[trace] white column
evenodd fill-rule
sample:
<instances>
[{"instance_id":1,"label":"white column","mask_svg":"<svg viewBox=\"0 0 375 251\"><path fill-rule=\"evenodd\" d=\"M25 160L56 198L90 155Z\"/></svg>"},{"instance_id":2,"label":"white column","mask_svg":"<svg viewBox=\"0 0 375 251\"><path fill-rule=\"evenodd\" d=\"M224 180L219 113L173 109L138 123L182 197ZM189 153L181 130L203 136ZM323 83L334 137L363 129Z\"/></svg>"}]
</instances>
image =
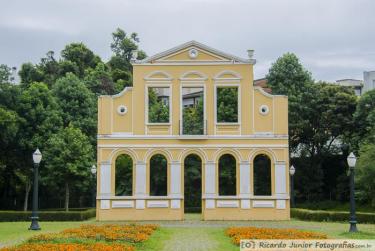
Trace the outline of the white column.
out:
<instances>
[{"instance_id":1,"label":"white column","mask_svg":"<svg viewBox=\"0 0 375 251\"><path fill-rule=\"evenodd\" d=\"M275 195L278 196L286 196L287 194L287 185L286 166L285 162L276 162L275 167Z\"/></svg>"},{"instance_id":2,"label":"white column","mask_svg":"<svg viewBox=\"0 0 375 251\"><path fill-rule=\"evenodd\" d=\"M143 161L138 161L136 162L135 183L136 181L135 188L135 195L137 198L146 196L146 184L147 180L146 173L146 163Z\"/></svg>"},{"instance_id":3,"label":"white column","mask_svg":"<svg viewBox=\"0 0 375 251\"><path fill-rule=\"evenodd\" d=\"M276 162L275 165L275 196L283 198L287 198L287 170L285 162ZM286 203L285 199L280 199L276 201L276 208L279 209L285 209L286 207Z\"/></svg>"},{"instance_id":4,"label":"white column","mask_svg":"<svg viewBox=\"0 0 375 251\"><path fill-rule=\"evenodd\" d=\"M146 170L146 163L143 161L137 161L136 164L135 169L136 167L135 176L135 183L136 181L135 188L135 194L134 192L136 199L136 209L144 209L145 207L145 200L143 199L146 195L146 185L147 181Z\"/></svg>"},{"instance_id":5,"label":"white column","mask_svg":"<svg viewBox=\"0 0 375 251\"><path fill-rule=\"evenodd\" d=\"M215 162L211 161L209 161L205 163L205 178L204 176L205 182L205 198L206 196L205 202L206 208L209 209L215 208L215 201L214 199L210 199L210 197L215 195L216 181L216 169Z\"/></svg>"},{"instance_id":6,"label":"white column","mask_svg":"<svg viewBox=\"0 0 375 251\"><path fill-rule=\"evenodd\" d=\"M170 176L171 174L170 181L170 193L171 197L175 197L180 198L181 196L181 163L173 160L170 166Z\"/></svg>"},{"instance_id":7,"label":"white column","mask_svg":"<svg viewBox=\"0 0 375 251\"><path fill-rule=\"evenodd\" d=\"M175 209L179 209L181 201L180 202L181 196L181 163L177 161L172 161L170 167L170 196L176 199L171 200L171 208Z\"/></svg>"},{"instance_id":8,"label":"white column","mask_svg":"<svg viewBox=\"0 0 375 251\"><path fill-rule=\"evenodd\" d=\"M215 162L211 161L205 163L205 192L206 196L215 195L216 173L216 171Z\"/></svg>"},{"instance_id":9,"label":"white column","mask_svg":"<svg viewBox=\"0 0 375 251\"><path fill-rule=\"evenodd\" d=\"M240 192L239 196L241 199L241 208L244 209L250 209L250 162L248 161L241 161L240 164L240 174L239 172L240 178Z\"/></svg>"},{"instance_id":10,"label":"white column","mask_svg":"<svg viewBox=\"0 0 375 251\"><path fill-rule=\"evenodd\" d=\"M243 198L249 198L250 196L250 165L249 161L241 161L240 164L240 197Z\"/></svg>"},{"instance_id":11,"label":"white column","mask_svg":"<svg viewBox=\"0 0 375 251\"><path fill-rule=\"evenodd\" d=\"M104 161L100 163L100 196L110 196L111 194L111 165L109 161Z\"/></svg>"}]
</instances>

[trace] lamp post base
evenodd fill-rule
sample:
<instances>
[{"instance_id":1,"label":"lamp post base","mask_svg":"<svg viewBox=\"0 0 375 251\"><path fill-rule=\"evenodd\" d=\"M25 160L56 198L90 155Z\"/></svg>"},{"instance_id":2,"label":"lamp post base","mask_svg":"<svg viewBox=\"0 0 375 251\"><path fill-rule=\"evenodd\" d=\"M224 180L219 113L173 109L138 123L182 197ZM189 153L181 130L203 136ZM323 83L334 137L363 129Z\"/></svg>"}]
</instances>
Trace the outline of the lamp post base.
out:
<instances>
[{"instance_id":1,"label":"lamp post base","mask_svg":"<svg viewBox=\"0 0 375 251\"><path fill-rule=\"evenodd\" d=\"M349 232L358 232L357 225L356 227L357 221L350 221L349 220L350 226Z\"/></svg>"},{"instance_id":2,"label":"lamp post base","mask_svg":"<svg viewBox=\"0 0 375 251\"><path fill-rule=\"evenodd\" d=\"M38 221L39 217L31 217L31 221L32 221L30 226L28 230L41 230L40 225L39 227Z\"/></svg>"}]
</instances>

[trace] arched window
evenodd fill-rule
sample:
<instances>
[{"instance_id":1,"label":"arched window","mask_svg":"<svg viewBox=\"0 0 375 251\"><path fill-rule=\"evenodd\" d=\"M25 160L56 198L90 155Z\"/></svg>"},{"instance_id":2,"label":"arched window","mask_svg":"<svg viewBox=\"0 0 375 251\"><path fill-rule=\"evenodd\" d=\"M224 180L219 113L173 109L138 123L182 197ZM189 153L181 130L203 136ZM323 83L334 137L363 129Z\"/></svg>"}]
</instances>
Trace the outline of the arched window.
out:
<instances>
[{"instance_id":1,"label":"arched window","mask_svg":"<svg viewBox=\"0 0 375 251\"><path fill-rule=\"evenodd\" d=\"M115 163L115 195L118 196L132 196L133 178L133 162L131 157L130 156L126 154L121 154L123 155L118 156Z\"/></svg>"},{"instance_id":2,"label":"arched window","mask_svg":"<svg viewBox=\"0 0 375 251\"><path fill-rule=\"evenodd\" d=\"M168 164L167 160L164 155L159 154L155 154L150 160L150 195L153 196L167 196L167 168Z\"/></svg>"},{"instance_id":3,"label":"arched window","mask_svg":"<svg viewBox=\"0 0 375 251\"><path fill-rule=\"evenodd\" d=\"M254 176L253 174L254 180L254 195L272 195L271 186L271 161L269 157L265 154L261 154L256 156L254 160L253 170Z\"/></svg>"},{"instance_id":4,"label":"arched window","mask_svg":"<svg viewBox=\"0 0 375 251\"><path fill-rule=\"evenodd\" d=\"M232 155L228 154L225 154L220 157L219 162L219 195L236 195L236 160Z\"/></svg>"}]
</instances>

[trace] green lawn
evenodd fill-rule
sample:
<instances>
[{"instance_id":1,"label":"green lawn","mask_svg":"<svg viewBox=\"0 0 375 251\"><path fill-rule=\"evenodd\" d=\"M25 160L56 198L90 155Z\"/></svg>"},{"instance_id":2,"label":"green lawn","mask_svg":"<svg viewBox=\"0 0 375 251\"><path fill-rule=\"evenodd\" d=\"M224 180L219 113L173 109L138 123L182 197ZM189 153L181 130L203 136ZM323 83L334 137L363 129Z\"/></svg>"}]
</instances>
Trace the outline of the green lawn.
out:
<instances>
[{"instance_id":1,"label":"green lawn","mask_svg":"<svg viewBox=\"0 0 375 251\"><path fill-rule=\"evenodd\" d=\"M327 234L329 238L364 239L375 239L375 224L358 224L359 233L353 234L348 233L349 223L310 222L297 220L285 221L206 221L208 222L199 221L199 215L187 215L186 220L181 222L179 221L154 221L146 223L155 223L160 225L160 229L156 231L149 240L141 244L136 244L137 250L163 250L167 251L172 250L238 250L238 247L234 246L231 241L224 233L226 228L232 226L251 226L273 228L293 228L303 230L320 232ZM105 224L107 223L114 224L115 222L102 222L98 223L93 220L82 222L41 222L42 231L32 231L28 230L30 222L0 222L0 247L22 242L33 235L48 232L57 232L67 228L75 227L84 224ZM116 222L120 224L125 224L130 222Z\"/></svg>"}]
</instances>

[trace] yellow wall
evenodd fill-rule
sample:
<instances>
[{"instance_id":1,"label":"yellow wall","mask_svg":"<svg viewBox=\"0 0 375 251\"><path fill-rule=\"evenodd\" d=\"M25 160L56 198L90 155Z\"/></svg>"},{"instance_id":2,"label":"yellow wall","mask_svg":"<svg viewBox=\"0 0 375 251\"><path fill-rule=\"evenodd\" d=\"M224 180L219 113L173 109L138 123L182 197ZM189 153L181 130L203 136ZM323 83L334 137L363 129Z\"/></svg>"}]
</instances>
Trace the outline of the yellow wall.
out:
<instances>
[{"instance_id":1,"label":"yellow wall","mask_svg":"<svg viewBox=\"0 0 375 251\"><path fill-rule=\"evenodd\" d=\"M205 209L206 198L202 198L202 217L206 220L241 220L258 220L267 219L282 220L289 219L289 179L288 168L289 164L288 141L288 102L286 96L272 96L261 89L253 87L253 63L235 63L230 58L197 48L199 52L198 57L193 59L189 58L189 47L150 62L133 64L133 87L129 87L115 96L100 96L98 103L98 208L106 201L112 203L118 201L135 203L141 199L146 201L159 199L154 197L139 198L135 195L126 197L114 197L115 185L115 161L118 155L124 153L129 154L133 160L133 194L136 189L136 173L137 163L145 163L147 176L146 193L149 194L149 160L153 154L160 152L168 158L168 195L159 200L168 201L168 208L147 208L140 210L134 208L121 208L97 209L97 220L183 220L183 197L181 201L181 207L177 209L171 206L173 199L170 195L172 163L181 165L181 192L183 196L183 165L185 157L190 153L198 154L202 159L202 193L205 194L205 183L206 165L211 162L215 164L215 193L218 194L218 160L223 153L231 153L237 160L237 196L240 191L240 163L250 169L250 186L253 187L252 178L253 174L252 163L257 154L266 153L272 161L272 196L264 198L249 195L250 205L254 201L273 201L274 208L219 208ZM205 91L205 113L207 124L207 135L190 136L180 135L181 85L195 86L203 86ZM239 87L239 122L231 124L215 123L215 87L222 85ZM147 86L170 86L171 122L166 124L149 124L147 120ZM285 166L286 198L275 195L275 167L280 163ZM110 165L110 180L111 184L110 195L101 198L101 169L104 164ZM285 201L285 209L276 209L276 203L281 200ZM268 114L260 114L260 108L265 105L268 107ZM127 111L124 115L118 112L120 106L126 107ZM242 200L238 196L230 199L241 204ZM216 197L215 204L221 197Z\"/></svg>"}]
</instances>

